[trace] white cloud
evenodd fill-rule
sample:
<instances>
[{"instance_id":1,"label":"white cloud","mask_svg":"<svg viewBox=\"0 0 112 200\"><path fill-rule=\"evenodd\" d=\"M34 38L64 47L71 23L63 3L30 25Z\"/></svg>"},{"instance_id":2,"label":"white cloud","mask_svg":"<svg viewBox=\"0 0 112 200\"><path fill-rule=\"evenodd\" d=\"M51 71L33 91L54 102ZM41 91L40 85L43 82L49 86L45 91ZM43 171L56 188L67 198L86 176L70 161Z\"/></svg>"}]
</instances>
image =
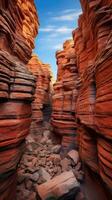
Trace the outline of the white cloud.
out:
<instances>
[{"instance_id":1,"label":"white cloud","mask_svg":"<svg viewBox=\"0 0 112 200\"><path fill-rule=\"evenodd\" d=\"M73 29L65 26L64 26L59 28L55 31L58 33L65 34L66 33L70 33L72 30Z\"/></svg>"},{"instance_id":2,"label":"white cloud","mask_svg":"<svg viewBox=\"0 0 112 200\"><path fill-rule=\"evenodd\" d=\"M59 27L59 28L52 26L51 27L47 26L49 27L40 28L40 32L44 32L53 33L53 36L56 36L56 34L64 34L71 33L73 29L66 26Z\"/></svg>"},{"instance_id":3,"label":"white cloud","mask_svg":"<svg viewBox=\"0 0 112 200\"><path fill-rule=\"evenodd\" d=\"M76 17L77 19L80 14L81 14L81 10L75 11L77 10L65 10L61 15L51 18L56 21L72 21L76 19Z\"/></svg>"},{"instance_id":4,"label":"white cloud","mask_svg":"<svg viewBox=\"0 0 112 200\"><path fill-rule=\"evenodd\" d=\"M52 32L54 30L55 26L49 25L49 26L42 28L39 29L40 32Z\"/></svg>"},{"instance_id":5,"label":"white cloud","mask_svg":"<svg viewBox=\"0 0 112 200\"><path fill-rule=\"evenodd\" d=\"M40 28L40 30L38 31L43 32L52 32L54 30L51 28L44 27L46 28Z\"/></svg>"},{"instance_id":6,"label":"white cloud","mask_svg":"<svg viewBox=\"0 0 112 200\"><path fill-rule=\"evenodd\" d=\"M53 46L52 45L52 49L56 50L61 49L62 49L63 45L61 44L57 44Z\"/></svg>"},{"instance_id":7,"label":"white cloud","mask_svg":"<svg viewBox=\"0 0 112 200\"><path fill-rule=\"evenodd\" d=\"M67 9L61 12L64 13L70 13L73 12L71 13L76 12L76 9Z\"/></svg>"}]
</instances>

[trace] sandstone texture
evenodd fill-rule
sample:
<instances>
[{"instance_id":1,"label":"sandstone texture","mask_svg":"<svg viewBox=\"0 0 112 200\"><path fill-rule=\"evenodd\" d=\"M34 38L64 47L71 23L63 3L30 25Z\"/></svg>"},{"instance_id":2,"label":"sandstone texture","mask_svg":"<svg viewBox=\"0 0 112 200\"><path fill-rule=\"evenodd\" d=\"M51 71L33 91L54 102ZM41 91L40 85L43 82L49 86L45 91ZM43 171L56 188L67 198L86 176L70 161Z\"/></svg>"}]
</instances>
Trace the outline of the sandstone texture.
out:
<instances>
[{"instance_id":1,"label":"sandstone texture","mask_svg":"<svg viewBox=\"0 0 112 200\"><path fill-rule=\"evenodd\" d=\"M46 183L43 184L38 187L38 192L42 200L45 200L50 197L55 197L57 198L64 195L65 194L66 194L71 190L75 188L73 187L78 188L79 186L79 185L76 178L75 179L74 175L72 171L68 171L70 172L65 172L51 180Z\"/></svg>"},{"instance_id":2,"label":"sandstone texture","mask_svg":"<svg viewBox=\"0 0 112 200\"><path fill-rule=\"evenodd\" d=\"M32 132L36 133L39 126L40 124L41 126L44 119L44 110L47 112L45 109L51 106L50 104L51 104L52 85L51 79L52 77L51 69L49 65L47 64L43 64L36 55L32 55L32 57L29 62L28 65L28 69L32 72L35 77L36 83L36 87L35 91L34 100L32 104L32 117L31 130L31 134Z\"/></svg>"},{"instance_id":3,"label":"sandstone texture","mask_svg":"<svg viewBox=\"0 0 112 200\"><path fill-rule=\"evenodd\" d=\"M49 64L43 64L36 55L32 55L32 50L34 47L34 40L38 32L39 22L34 3L34 0L1 0L0 3L0 200L36 200L40 198L47 200L53 199L62 200L71 199L84 200L85 197L81 191L83 187L84 176L83 167L90 170L92 175L93 174L102 180L104 188L107 187L112 195L112 65L112 0L80 0L82 8L82 13L79 17L78 22L78 28L72 32L73 39L65 41L63 45L63 49L56 52L56 57L58 69L57 79L52 89L52 74ZM51 125L50 123L51 102L52 100L52 106ZM99 197L99 190L98 192L95 196ZM26 141L27 146L25 146L25 137ZM51 101L52 92L53 96Z\"/></svg>"},{"instance_id":4,"label":"sandstone texture","mask_svg":"<svg viewBox=\"0 0 112 200\"><path fill-rule=\"evenodd\" d=\"M69 54L70 48L64 44L64 50L56 52L58 70L58 74L56 83L54 86L53 107L52 120L52 124L54 128L54 132L62 136L62 145L66 146L66 151L68 147L67 143L71 144L72 148L76 148L76 140L79 145L79 151L82 161L86 164L95 172L99 174L106 185L112 190L112 158L111 154L112 144L112 128L111 124L112 120L112 67L111 69L112 61L112 0L95 0L91 1L81 0L82 12L78 21L78 28L73 31L73 38L74 42L72 47L73 55L71 59L72 53ZM71 82L69 77L73 77ZM70 71L72 66L72 74ZM71 61L73 61L71 66Z\"/></svg>"},{"instance_id":5,"label":"sandstone texture","mask_svg":"<svg viewBox=\"0 0 112 200\"><path fill-rule=\"evenodd\" d=\"M73 40L69 40L64 43L62 51L57 51L56 54L58 69L57 81L54 85L54 94L52 100L52 107L53 111L52 113L51 122L53 126L53 131L57 134L62 138L62 145L63 153L77 147L76 141L76 129L77 127L75 117L75 104L77 97L77 89L75 86L77 83L78 76L76 59L75 54L74 48L74 44Z\"/></svg>"},{"instance_id":6,"label":"sandstone texture","mask_svg":"<svg viewBox=\"0 0 112 200\"><path fill-rule=\"evenodd\" d=\"M28 135L30 126L31 118L31 102L33 99L35 88L35 79L31 72L27 69L26 65L30 58L31 57L32 49L34 46L34 39L38 31L38 19L33 1L27 0L1 0L0 3L0 199L12 200L15 199L16 185L16 177L18 164L24 151L25 144L24 143L25 137Z\"/></svg>"},{"instance_id":7,"label":"sandstone texture","mask_svg":"<svg viewBox=\"0 0 112 200\"><path fill-rule=\"evenodd\" d=\"M112 166L112 162L110 150L110 143L112 148L111 126L110 122L112 121L112 109L111 107L112 103L111 99L112 91L112 69L111 71L112 58L112 1L106 0L108 1L102 0L104 1L90 1L89 3L86 1L81 1L83 13L79 18L78 23L78 29L73 32L74 43L75 43L76 56L78 60L78 68L79 74L81 81L81 85L79 91L76 108L77 118L79 119L80 123L84 125L80 134L80 129L79 131L79 140L80 142L79 149L81 157L94 171L99 173L104 181L111 190L112 188L112 172L111 174Z\"/></svg>"}]
</instances>

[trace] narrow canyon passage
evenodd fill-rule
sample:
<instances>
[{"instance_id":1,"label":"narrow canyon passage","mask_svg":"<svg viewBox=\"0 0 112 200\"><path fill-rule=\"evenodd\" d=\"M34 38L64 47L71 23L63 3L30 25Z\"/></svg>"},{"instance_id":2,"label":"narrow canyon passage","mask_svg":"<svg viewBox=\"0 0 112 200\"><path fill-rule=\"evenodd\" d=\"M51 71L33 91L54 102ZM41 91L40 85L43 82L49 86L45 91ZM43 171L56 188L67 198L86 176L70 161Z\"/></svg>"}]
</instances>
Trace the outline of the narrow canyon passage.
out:
<instances>
[{"instance_id":1,"label":"narrow canyon passage","mask_svg":"<svg viewBox=\"0 0 112 200\"><path fill-rule=\"evenodd\" d=\"M39 25L38 11L33 0L0 0L0 200L99 200L112 200L112 99L112 34L112 0L80 0L82 12L79 17L77 28L73 30L71 34L72 38L67 40L63 43L63 49L56 51L57 75L55 82L51 66L42 62L37 54L33 53L35 43L35 39L38 34L40 23Z\"/></svg>"}]
</instances>

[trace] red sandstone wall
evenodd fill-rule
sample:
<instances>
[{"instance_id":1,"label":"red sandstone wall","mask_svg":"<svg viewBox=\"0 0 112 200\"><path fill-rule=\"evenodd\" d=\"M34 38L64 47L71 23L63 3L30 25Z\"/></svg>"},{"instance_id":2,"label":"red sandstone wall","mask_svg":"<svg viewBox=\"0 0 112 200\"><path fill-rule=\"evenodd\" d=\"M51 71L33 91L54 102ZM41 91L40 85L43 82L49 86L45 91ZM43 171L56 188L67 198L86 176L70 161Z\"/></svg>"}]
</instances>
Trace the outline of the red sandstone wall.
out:
<instances>
[{"instance_id":1,"label":"red sandstone wall","mask_svg":"<svg viewBox=\"0 0 112 200\"><path fill-rule=\"evenodd\" d=\"M51 103L51 98L50 93L52 92L51 89L51 70L49 65L47 64L43 64L36 55L32 55L32 57L29 62L28 65L28 69L34 74L36 81L35 99L34 100L32 104L32 115L31 132L33 133L37 133L37 128L42 124L43 120L43 108Z\"/></svg>"},{"instance_id":2,"label":"red sandstone wall","mask_svg":"<svg viewBox=\"0 0 112 200\"><path fill-rule=\"evenodd\" d=\"M112 52L112 7L112 1L108 1L104 0L100 1L90 1L88 4L86 0L82 0L81 2L83 13L80 17L78 23L78 29L72 33L73 35L75 46L76 55L78 63L78 68L79 74L82 84L80 88L76 108L77 116L80 120L80 123L84 125L82 133L79 130L80 138L80 153L82 160L88 164L93 170L98 172L101 176L104 182L112 189L112 161L111 156L112 142L111 131L112 111L112 102L111 98L112 90L112 72L111 68L112 58L111 60Z\"/></svg>"},{"instance_id":3,"label":"red sandstone wall","mask_svg":"<svg viewBox=\"0 0 112 200\"><path fill-rule=\"evenodd\" d=\"M28 135L30 126L31 118L31 102L33 98L35 87L35 82L34 77L31 72L30 73L26 67L26 65L30 58L31 57L32 49L34 46L34 39L37 33L38 25L38 20L33 0L1 0L0 3L0 200L6 199L7 200L11 200L15 199L16 185L16 179L17 167L22 154L24 150L24 138Z\"/></svg>"},{"instance_id":4,"label":"red sandstone wall","mask_svg":"<svg viewBox=\"0 0 112 200\"><path fill-rule=\"evenodd\" d=\"M75 103L77 95L77 90L75 86L77 83L78 74L77 73L76 59L75 55L74 46L73 40L69 40L64 43L62 51L57 51L56 55L58 68L58 74L56 83L54 85L54 93L53 97L52 104L53 109L51 123L52 121L53 128L55 133L60 135L62 138L62 145L63 153L64 153L72 148L78 146L75 144L76 138L76 130L75 111Z\"/></svg>"},{"instance_id":5,"label":"red sandstone wall","mask_svg":"<svg viewBox=\"0 0 112 200\"><path fill-rule=\"evenodd\" d=\"M112 77L112 66L111 68L112 60L111 58L112 54L112 0L93 0L91 1L81 0L81 2L83 13L79 18L78 23L78 28L73 31L74 49L74 55L76 58L76 66L74 63L74 70L77 66L78 76L78 85L73 84L73 89L78 89L77 101L73 100L72 105L74 105L74 110L72 112L76 113L73 117L75 116L78 122L77 127L77 132L79 144L79 150L82 161L86 163L92 170L100 174L103 180L112 191L112 132L112 128L111 124L112 120ZM52 118L53 122L52 123L54 127L56 133L61 133L59 132L63 127L63 122L62 118L63 114L63 105L64 89L62 89L63 82L61 81L66 70L64 69L63 65L67 62L63 54L59 61L59 56L58 57L58 80L54 86L55 94L53 98L53 116L55 112L56 108L58 115ZM72 99L70 95L71 89L69 87L68 91L65 95L68 115L71 115L71 100ZM71 116L64 125L62 136L66 133L66 128L70 122ZM61 112L59 116L59 108L60 107ZM61 52L55 55L62 55ZM58 116L58 124L57 121L57 116Z\"/></svg>"}]
</instances>

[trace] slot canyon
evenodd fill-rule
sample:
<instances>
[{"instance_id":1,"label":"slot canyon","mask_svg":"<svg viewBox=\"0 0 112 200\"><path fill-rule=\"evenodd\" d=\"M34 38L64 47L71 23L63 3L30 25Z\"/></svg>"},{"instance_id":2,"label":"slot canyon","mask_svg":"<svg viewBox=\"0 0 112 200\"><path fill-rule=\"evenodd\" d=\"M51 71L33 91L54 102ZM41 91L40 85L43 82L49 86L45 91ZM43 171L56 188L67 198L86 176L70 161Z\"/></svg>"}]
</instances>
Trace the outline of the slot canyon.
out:
<instances>
[{"instance_id":1,"label":"slot canyon","mask_svg":"<svg viewBox=\"0 0 112 200\"><path fill-rule=\"evenodd\" d=\"M38 15L38 9L36 8L34 0L0 0L0 200L112 200L112 65L112 0L80 0L82 12L79 16L77 26L71 33L72 39L70 38L63 43L63 48L56 51L57 74L56 81L53 74L52 66L43 62L34 51L35 45L35 39L38 35L39 29L41 26Z\"/></svg>"}]
</instances>

